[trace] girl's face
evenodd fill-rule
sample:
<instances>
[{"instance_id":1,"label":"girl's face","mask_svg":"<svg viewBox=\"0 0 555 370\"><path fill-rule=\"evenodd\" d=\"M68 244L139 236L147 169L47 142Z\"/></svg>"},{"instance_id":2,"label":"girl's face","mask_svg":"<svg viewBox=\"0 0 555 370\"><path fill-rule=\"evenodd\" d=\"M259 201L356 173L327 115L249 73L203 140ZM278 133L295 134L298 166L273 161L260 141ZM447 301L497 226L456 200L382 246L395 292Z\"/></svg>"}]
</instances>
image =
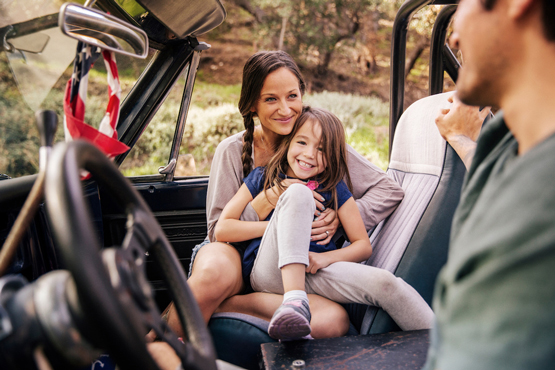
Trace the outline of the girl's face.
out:
<instances>
[{"instance_id":1,"label":"girl's face","mask_svg":"<svg viewBox=\"0 0 555 370\"><path fill-rule=\"evenodd\" d=\"M302 111L302 99L299 87L299 82L296 76L286 68L282 67L274 71L267 76L264 82L259 99L251 111L256 113L264 129L283 136L290 134L296 120Z\"/></svg>"},{"instance_id":2,"label":"girl's face","mask_svg":"<svg viewBox=\"0 0 555 370\"><path fill-rule=\"evenodd\" d=\"M315 177L324 171L327 165L324 158L321 143L321 135L322 131L319 123L313 119L309 119L298 130L294 136L290 144L287 155L287 160L289 167L286 174L288 176L304 180Z\"/></svg>"}]
</instances>

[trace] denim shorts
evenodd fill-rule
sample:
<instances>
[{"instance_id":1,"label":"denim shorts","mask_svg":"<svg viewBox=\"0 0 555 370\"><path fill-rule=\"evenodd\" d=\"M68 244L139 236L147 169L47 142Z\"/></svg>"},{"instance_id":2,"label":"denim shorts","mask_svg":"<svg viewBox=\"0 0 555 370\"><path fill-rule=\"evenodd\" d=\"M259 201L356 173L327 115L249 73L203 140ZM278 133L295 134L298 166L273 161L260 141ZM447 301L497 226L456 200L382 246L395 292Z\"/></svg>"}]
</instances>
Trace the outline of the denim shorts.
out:
<instances>
[{"instance_id":1,"label":"denim shorts","mask_svg":"<svg viewBox=\"0 0 555 370\"><path fill-rule=\"evenodd\" d=\"M194 259L195 259L196 255L200 249L201 248L206 245L210 243L210 242L207 237L203 242L195 246L192 251L191 259L189 267L188 277L190 277L192 271Z\"/></svg>"}]
</instances>

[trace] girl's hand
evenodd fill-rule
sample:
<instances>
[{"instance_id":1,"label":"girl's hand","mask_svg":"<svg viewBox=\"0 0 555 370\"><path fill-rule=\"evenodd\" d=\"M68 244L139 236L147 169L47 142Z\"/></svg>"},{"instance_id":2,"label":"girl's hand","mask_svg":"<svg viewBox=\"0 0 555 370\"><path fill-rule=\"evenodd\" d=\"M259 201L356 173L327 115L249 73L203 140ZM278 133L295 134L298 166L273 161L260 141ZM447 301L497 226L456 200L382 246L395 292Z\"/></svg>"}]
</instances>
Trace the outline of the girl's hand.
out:
<instances>
[{"instance_id":1,"label":"girl's hand","mask_svg":"<svg viewBox=\"0 0 555 370\"><path fill-rule=\"evenodd\" d=\"M311 241L318 241L317 244L322 245L328 244L337 230L339 226L340 222L338 217L336 217L336 213L333 209L329 208L324 210L312 224L311 237Z\"/></svg>"},{"instance_id":2,"label":"girl's hand","mask_svg":"<svg viewBox=\"0 0 555 370\"><path fill-rule=\"evenodd\" d=\"M321 253L309 252L309 264L306 268L306 273L315 274L319 269L324 268L330 265L334 261L330 259L327 253Z\"/></svg>"},{"instance_id":3,"label":"girl's hand","mask_svg":"<svg viewBox=\"0 0 555 370\"><path fill-rule=\"evenodd\" d=\"M293 184L297 183L301 184L305 184L306 183L298 179L294 179L288 178L282 181L281 184L283 186L283 190L282 190L276 185L267 190L267 195L268 199L275 208L275 204L276 205L279 198L288 187Z\"/></svg>"}]
</instances>

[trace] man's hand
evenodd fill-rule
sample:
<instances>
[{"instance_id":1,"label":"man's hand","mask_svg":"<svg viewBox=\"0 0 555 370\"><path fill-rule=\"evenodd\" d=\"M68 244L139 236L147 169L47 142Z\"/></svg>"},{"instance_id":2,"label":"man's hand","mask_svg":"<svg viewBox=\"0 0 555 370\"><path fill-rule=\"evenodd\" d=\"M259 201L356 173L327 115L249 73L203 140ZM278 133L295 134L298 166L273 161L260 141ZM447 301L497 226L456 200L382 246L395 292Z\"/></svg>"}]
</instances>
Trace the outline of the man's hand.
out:
<instances>
[{"instance_id":1,"label":"man's hand","mask_svg":"<svg viewBox=\"0 0 555 370\"><path fill-rule=\"evenodd\" d=\"M468 106L464 104L453 94L447 100L453 104L449 109L442 109L435 121L441 136L450 144L460 157L468 171L472 161L476 147L476 142L484 121L491 109L487 107L481 110L477 107Z\"/></svg>"},{"instance_id":2,"label":"man's hand","mask_svg":"<svg viewBox=\"0 0 555 370\"><path fill-rule=\"evenodd\" d=\"M446 141L450 142L456 138L462 136L464 136L476 142L482 126L482 124L490 111L489 106L480 111L478 107L468 106L464 104L453 94L447 100L453 104L450 109L442 109L435 121L441 135Z\"/></svg>"}]
</instances>

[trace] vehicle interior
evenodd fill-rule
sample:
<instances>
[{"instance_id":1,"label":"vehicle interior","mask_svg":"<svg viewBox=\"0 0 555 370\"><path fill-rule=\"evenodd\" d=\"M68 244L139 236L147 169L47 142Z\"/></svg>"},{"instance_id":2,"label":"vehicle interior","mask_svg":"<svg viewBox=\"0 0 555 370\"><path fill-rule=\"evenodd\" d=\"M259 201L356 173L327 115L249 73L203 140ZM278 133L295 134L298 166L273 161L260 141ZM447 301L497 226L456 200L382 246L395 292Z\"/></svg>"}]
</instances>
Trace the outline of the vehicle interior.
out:
<instances>
[{"instance_id":1,"label":"vehicle interior","mask_svg":"<svg viewBox=\"0 0 555 370\"><path fill-rule=\"evenodd\" d=\"M150 0L130 1L98 0L92 8L53 1L36 14L13 8L8 23L0 23L2 63L8 66L25 101L26 123L38 126L35 142L40 142L38 174L0 178L0 304L0 362L5 369L37 369L44 360L53 368L83 368L107 357L120 368L159 368L147 351L143 335L151 328L176 351L186 369L225 368L229 363L245 368L333 368L334 361L346 368L419 369L424 364L429 342L428 331L402 332L384 310L360 305L346 305L352 325L348 337L280 343L268 337L266 321L240 313L215 313L207 328L185 281L193 247L205 240L207 176L182 176L176 173L200 56L210 45L201 41L203 34L223 23L226 13L219 0L198 1ZM459 64L446 42L447 28L456 9L456 0L407 0L398 11L392 37L390 111L390 161L387 173L402 185L406 196L395 212L369 233L374 252L366 264L387 269L410 284L431 304L435 279L446 259L451 222L466 169L454 151L439 135L433 120L447 102L443 89L444 71L455 81ZM71 74L70 64L75 55L76 39L130 58L136 78L122 97L117 132L120 141L133 149L108 160L94 145L78 141L52 146L63 139L61 100L50 106L42 101L63 99L60 91ZM430 51L429 96L404 109L406 36L410 19L422 6L444 5L435 22ZM172 133L163 161L154 173L124 177L117 167L124 168L172 93L181 105L172 122ZM171 300L175 302L187 336L184 345L167 327L159 314ZM47 73L38 67L49 52L57 55L63 67ZM51 47L63 44L68 48L67 56ZM9 118L18 108L15 104L5 108ZM89 180L79 180L83 169L91 174ZM24 59L26 66L15 66Z\"/></svg>"}]
</instances>

